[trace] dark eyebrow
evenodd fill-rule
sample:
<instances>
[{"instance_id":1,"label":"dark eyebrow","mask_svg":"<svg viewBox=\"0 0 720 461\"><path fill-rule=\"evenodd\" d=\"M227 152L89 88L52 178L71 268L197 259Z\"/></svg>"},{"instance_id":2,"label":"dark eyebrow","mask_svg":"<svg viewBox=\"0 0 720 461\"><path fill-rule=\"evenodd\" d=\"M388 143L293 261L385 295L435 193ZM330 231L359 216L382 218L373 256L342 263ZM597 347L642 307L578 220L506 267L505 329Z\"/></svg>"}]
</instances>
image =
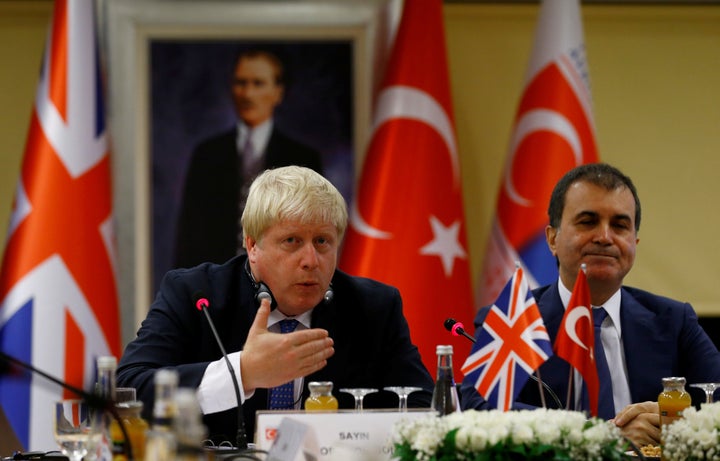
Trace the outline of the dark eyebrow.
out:
<instances>
[{"instance_id":1,"label":"dark eyebrow","mask_svg":"<svg viewBox=\"0 0 720 461\"><path fill-rule=\"evenodd\" d=\"M588 210L584 210L579 212L574 216L575 220L583 218L597 218L599 213Z\"/></svg>"}]
</instances>

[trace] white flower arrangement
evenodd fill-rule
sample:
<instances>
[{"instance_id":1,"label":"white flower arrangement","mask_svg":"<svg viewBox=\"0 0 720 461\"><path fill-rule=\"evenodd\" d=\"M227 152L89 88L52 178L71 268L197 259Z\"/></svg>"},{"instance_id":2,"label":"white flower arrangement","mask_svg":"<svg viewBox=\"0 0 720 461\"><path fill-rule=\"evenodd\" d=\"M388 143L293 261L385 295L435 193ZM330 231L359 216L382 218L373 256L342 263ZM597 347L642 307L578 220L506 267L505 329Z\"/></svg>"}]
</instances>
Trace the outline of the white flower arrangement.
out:
<instances>
[{"instance_id":1,"label":"white flower arrangement","mask_svg":"<svg viewBox=\"0 0 720 461\"><path fill-rule=\"evenodd\" d=\"M690 407L683 411L683 417L662 428L663 443L662 448L663 459L670 461L681 460L720 460L720 402L708 404L702 404L700 410Z\"/></svg>"},{"instance_id":2,"label":"white flower arrangement","mask_svg":"<svg viewBox=\"0 0 720 461\"><path fill-rule=\"evenodd\" d=\"M416 460L423 461L477 460L483 459L504 460L516 459L537 460L543 459L566 460L614 460L627 459L625 453L627 447L615 425L596 418L587 419L583 413L572 411L539 409L504 412L496 410L484 411L471 410L440 417L430 416L409 421L401 420L394 426L393 439L395 460L404 461Z\"/></svg>"}]
</instances>

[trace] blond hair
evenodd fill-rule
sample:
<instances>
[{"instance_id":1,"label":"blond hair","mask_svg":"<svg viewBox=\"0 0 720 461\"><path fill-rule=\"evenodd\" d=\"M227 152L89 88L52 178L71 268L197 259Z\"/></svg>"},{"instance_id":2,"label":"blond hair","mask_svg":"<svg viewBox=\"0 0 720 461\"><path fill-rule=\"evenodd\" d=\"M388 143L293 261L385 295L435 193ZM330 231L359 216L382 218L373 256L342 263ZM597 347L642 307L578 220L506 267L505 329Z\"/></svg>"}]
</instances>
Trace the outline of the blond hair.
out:
<instances>
[{"instance_id":1,"label":"blond hair","mask_svg":"<svg viewBox=\"0 0 720 461\"><path fill-rule=\"evenodd\" d=\"M251 185L241 220L243 235L243 246L247 236L259 240L268 228L278 222L285 220L296 220L302 223L331 223L337 230L339 239L342 239L347 226L348 215L345 201L341 194L326 178L308 167L288 166L279 168L266 170L255 179Z\"/></svg>"}]
</instances>

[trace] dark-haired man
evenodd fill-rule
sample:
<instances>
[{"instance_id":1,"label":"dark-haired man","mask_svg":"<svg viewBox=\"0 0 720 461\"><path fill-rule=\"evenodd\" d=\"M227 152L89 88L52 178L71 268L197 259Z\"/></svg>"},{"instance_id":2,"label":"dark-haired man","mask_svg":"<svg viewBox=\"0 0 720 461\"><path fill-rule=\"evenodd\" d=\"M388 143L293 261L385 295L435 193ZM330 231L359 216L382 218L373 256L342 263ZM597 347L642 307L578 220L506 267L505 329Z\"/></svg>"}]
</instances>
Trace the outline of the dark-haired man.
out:
<instances>
[{"instance_id":1,"label":"dark-haired man","mask_svg":"<svg viewBox=\"0 0 720 461\"><path fill-rule=\"evenodd\" d=\"M532 291L551 339L555 340L580 267L585 263L593 310L604 309L608 314L602 324L602 344L609 368L612 402L606 405L609 413L601 416L614 421L624 435L637 444L657 444L660 440L660 425L657 398L662 389L662 377L684 376L688 383L720 381L720 353L701 327L691 305L622 285L634 262L641 218L641 206L637 191L631 179L610 165L599 163L579 166L568 172L556 185L552 193L548 210L549 224L546 229L546 240L559 265L559 281ZM570 368L567 362L554 355L539 368L540 376L558 395L562 403L567 399ZM464 408L485 408L487 404L468 381L462 384ZM521 392L518 403L540 406L538 386L531 381ZM579 375L575 372L575 388L570 400L571 408L584 409ZM476 328L483 323L488 308L479 311L475 321Z\"/></svg>"}]
</instances>

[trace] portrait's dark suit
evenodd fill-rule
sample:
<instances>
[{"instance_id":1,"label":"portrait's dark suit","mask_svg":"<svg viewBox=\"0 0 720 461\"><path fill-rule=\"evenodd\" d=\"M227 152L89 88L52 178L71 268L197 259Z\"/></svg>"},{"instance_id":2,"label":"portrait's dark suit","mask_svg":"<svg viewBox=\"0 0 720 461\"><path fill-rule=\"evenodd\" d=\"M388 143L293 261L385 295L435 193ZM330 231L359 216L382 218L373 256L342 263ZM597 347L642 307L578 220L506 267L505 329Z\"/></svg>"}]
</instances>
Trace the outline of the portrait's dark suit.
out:
<instances>
[{"instance_id":1,"label":"portrait's dark suit","mask_svg":"<svg viewBox=\"0 0 720 461\"><path fill-rule=\"evenodd\" d=\"M174 261L174 267L191 267L204 262L222 263L236 255L241 245L241 230L239 222L241 211L241 192L243 185L242 154L237 147L237 129L233 129L203 142L194 150L187 172L178 223ZM304 166L323 174L320 153L290 138L274 128L269 139L264 155L264 169L292 165Z\"/></svg>"},{"instance_id":2,"label":"portrait's dark suit","mask_svg":"<svg viewBox=\"0 0 720 461\"><path fill-rule=\"evenodd\" d=\"M631 287L622 287L620 309L623 347L632 402L656 401L662 389L662 377L685 376L687 383L720 382L720 354L711 340L698 323L697 317L690 304L677 301ZM532 291L553 345L565 313L556 283ZM541 377L558 396L564 405L566 401L568 388L569 364L557 356L553 356L539 368ZM487 408L487 404L468 381L461 383L463 408ZM518 408L524 405L541 406L537 383L529 379L516 402ZM482 323L489 308L483 308L478 313L475 320L476 332ZM622 365L609 363L610 367Z\"/></svg>"},{"instance_id":3,"label":"portrait's dark suit","mask_svg":"<svg viewBox=\"0 0 720 461\"><path fill-rule=\"evenodd\" d=\"M228 353L241 350L257 310L253 285L244 269L247 256L241 255L221 265L206 263L194 268L173 270L164 277L159 293L140 329L137 338L128 345L120 361L117 373L118 385L136 387L139 399L144 402L144 415L150 419L154 398L153 377L157 368L176 367L180 376L180 386L194 388L199 385L209 362L221 359L221 354L207 320L192 304L192 295L201 289L210 302L209 312ZM304 379L303 400L308 396L307 383L311 381L332 381L341 408L353 408L354 400L350 395L337 392L341 387L367 387L381 389L388 386L405 385L421 386L424 390L410 394L408 406L430 408L433 380L421 361L417 348L411 343L408 325L403 315L401 298L398 289L368 279L353 277L336 270L332 281L334 296L330 303L322 303L313 310L311 326L326 329L334 342L335 354L329 358L326 367ZM204 421L214 439L235 441L237 422L236 409L204 416ZM253 436L256 410L267 408L268 391L258 388L243 406L249 441ZM399 400L395 394L384 391L364 397L365 408L396 408Z\"/></svg>"}]
</instances>

